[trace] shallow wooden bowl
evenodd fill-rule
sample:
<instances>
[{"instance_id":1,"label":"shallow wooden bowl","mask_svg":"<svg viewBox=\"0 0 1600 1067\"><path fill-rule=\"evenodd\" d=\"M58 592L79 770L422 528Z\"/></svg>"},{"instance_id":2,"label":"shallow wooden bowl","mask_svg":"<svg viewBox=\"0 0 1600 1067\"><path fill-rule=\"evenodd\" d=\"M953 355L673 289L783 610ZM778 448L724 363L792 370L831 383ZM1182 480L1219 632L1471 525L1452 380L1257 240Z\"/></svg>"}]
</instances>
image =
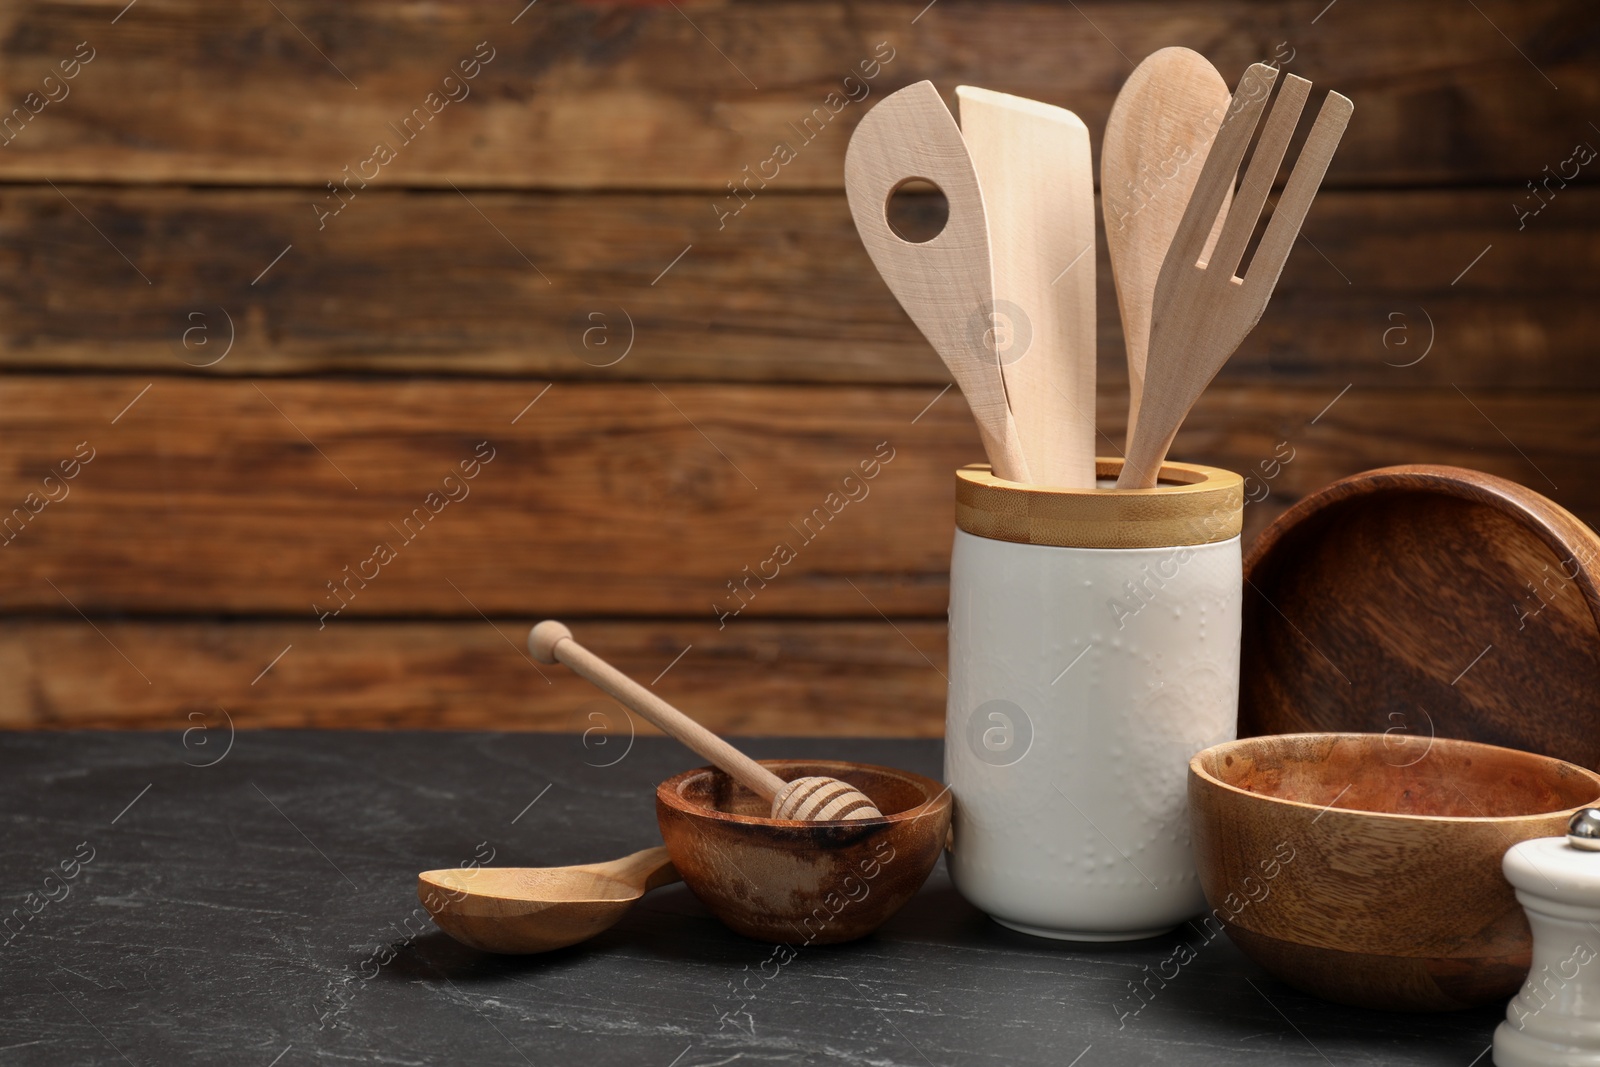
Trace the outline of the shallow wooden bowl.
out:
<instances>
[{"instance_id":1,"label":"shallow wooden bowl","mask_svg":"<svg viewBox=\"0 0 1600 1067\"><path fill-rule=\"evenodd\" d=\"M834 777L864 792L885 815L881 818L848 822L814 823L767 818L768 804L720 771L709 767L688 771L663 782L657 789L657 821L675 867L699 899L730 928L745 936L795 946L838 943L868 935L904 905L922 885L944 848L951 817L951 797L944 785L918 774L883 767L839 761L762 760L763 764L786 780L809 775Z\"/></svg>"},{"instance_id":2,"label":"shallow wooden bowl","mask_svg":"<svg viewBox=\"0 0 1600 1067\"><path fill-rule=\"evenodd\" d=\"M1316 995L1345 1004L1389 1010L1450 1010L1503 1001L1516 993L1530 967L1531 937L1526 919L1500 869L1507 848L1525 839L1564 835L1571 811L1600 802L1600 774L1557 759L1478 743L1403 735L1323 733L1259 737L1229 742L1204 750L1191 760L1188 779L1195 857L1210 912L1202 924L1209 938L1222 926L1240 949L1283 981Z\"/></svg>"},{"instance_id":3,"label":"shallow wooden bowl","mask_svg":"<svg viewBox=\"0 0 1600 1067\"><path fill-rule=\"evenodd\" d=\"M1290 508L1258 538L1245 560L1239 735L1351 730L1462 738L1542 753L1600 770L1600 538L1579 520L1537 492L1504 479L1451 466L1404 466L1366 472L1334 483Z\"/></svg>"}]
</instances>

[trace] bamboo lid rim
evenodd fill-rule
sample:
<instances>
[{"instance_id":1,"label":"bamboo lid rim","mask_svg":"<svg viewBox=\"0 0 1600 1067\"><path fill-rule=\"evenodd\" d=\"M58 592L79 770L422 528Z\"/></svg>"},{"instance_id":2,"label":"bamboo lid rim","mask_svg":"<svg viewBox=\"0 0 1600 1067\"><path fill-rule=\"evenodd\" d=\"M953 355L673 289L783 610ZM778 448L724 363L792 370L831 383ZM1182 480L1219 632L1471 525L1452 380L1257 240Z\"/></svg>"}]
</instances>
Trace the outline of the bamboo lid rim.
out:
<instances>
[{"instance_id":1,"label":"bamboo lid rim","mask_svg":"<svg viewBox=\"0 0 1600 1067\"><path fill-rule=\"evenodd\" d=\"M972 464L957 470L956 522L959 529L976 536L1017 543L1061 547L1102 548L1161 548L1216 543L1237 537L1242 529L1243 479L1239 474L1219 468L1169 461L1162 464L1158 486L1149 489L1073 488L1024 484L996 478L987 464ZM1122 467L1121 458L1096 458L1097 480L1113 482Z\"/></svg>"}]
</instances>

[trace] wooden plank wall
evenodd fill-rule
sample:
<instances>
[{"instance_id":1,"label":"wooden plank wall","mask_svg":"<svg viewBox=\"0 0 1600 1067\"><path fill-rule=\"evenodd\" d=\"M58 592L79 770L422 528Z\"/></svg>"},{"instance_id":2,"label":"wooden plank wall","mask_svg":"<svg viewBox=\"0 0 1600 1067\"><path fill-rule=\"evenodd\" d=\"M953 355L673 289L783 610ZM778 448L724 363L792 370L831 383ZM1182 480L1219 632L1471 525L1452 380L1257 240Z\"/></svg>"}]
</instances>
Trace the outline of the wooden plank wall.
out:
<instances>
[{"instance_id":1,"label":"wooden plank wall","mask_svg":"<svg viewBox=\"0 0 1600 1067\"><path fill-rule=\"evenodd\" d=\"M1177 42L1203 51L1231 79L1265 58L1354 98L1356 116L1266 317L1198 407L1174 454L1252 472L1287 440L1295 454L1247 510L1247 537L1300 496L1341 475L1396 462L1454 462L1522 480L1595 522L1594 443L1600 435L1600 193L1575 146L1600 144L1600 15L1583 0L1413 0L1409 3L1086 0L1076 4L998 2L344 3L87 0L0 5L0 385L0 723L9 726L425 726L592 730L595 745L630 727L564 671L538 671L519 649L529 621L558 614L594 647L720 729L759 732L939 734L953 467L980 457L971 421L941 366L876 277L854 234L839 186L848 132L873 100L918 79L979 84L1073 107L1098 139L1117 86L1147 52ZM1107 450L1122 434L1121 336L1102 242L1099 415ZM797 549L775 580L730 591L782 541ZM824 503L863 462L877 475L835 515ZM773 176L776 143L794 150Z\"/></svg>"}]
</instances>

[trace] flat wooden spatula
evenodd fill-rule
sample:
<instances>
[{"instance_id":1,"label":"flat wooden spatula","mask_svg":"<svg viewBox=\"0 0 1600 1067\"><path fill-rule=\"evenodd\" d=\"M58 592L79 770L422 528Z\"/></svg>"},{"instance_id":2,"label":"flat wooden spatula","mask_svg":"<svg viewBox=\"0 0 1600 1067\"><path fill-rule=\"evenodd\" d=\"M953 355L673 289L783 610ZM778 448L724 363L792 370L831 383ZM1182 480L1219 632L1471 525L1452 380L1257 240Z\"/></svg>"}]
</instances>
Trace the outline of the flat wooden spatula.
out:
<instances>
[{"instance_id":1,"label":"flat wooden spatula","mask_svg":"<svg viewBox=\"0 0 1600 1067\"><path fill-rule=\"evenodd\" d=\"M998 326L1006 332L998 348L1008 398L1034 484L1079 488L1095 485L1095 220L1092 159L1087 126L1071 111L1032 100L967 85L956 88L962 133L980 184L989 232Z\"/></svg>"}]
</instances>

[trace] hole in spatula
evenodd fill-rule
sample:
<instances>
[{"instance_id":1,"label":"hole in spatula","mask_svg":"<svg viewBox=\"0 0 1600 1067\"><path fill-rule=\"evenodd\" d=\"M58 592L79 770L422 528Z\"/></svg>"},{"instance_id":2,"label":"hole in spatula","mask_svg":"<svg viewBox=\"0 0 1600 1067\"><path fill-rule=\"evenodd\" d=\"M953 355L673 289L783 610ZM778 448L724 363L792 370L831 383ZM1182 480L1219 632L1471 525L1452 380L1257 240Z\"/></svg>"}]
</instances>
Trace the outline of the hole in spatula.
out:
<instances>
[{"instance_id":1,"label":"hole in spatula","mask_svg":"<svg viewBox=\"0 0 1600 1067\"><path fill-rule=\"evenodd\" d=\"M924 243L938 236L947 225L949 214L949 204L943 192L936 185L923 179L913 178L902 182L891 191L886 207L886 217L892 231L903 240L912 243Z\"/></svg>"}]
</instances>

